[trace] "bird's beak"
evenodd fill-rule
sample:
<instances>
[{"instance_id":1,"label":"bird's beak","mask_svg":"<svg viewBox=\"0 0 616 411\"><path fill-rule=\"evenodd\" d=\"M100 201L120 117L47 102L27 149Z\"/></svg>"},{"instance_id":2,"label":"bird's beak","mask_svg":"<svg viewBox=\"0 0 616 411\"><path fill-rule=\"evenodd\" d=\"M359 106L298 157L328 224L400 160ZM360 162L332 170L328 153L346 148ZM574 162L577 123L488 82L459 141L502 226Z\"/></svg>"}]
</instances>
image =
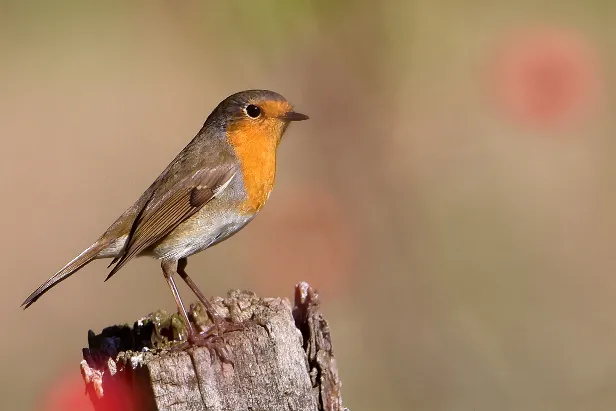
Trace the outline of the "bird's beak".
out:
<instances>
[{"instance_id":1,"label":"bird's beak","mask_svg":"<svg viewBox=\"0 0 616 411\"><path fill-rule=\"evenodd\" d=\"M297 112L290 111L278 116L279 119L287 121L301 121L309 119L309 117L308 116Z\"/></svg>"}]
</instances>

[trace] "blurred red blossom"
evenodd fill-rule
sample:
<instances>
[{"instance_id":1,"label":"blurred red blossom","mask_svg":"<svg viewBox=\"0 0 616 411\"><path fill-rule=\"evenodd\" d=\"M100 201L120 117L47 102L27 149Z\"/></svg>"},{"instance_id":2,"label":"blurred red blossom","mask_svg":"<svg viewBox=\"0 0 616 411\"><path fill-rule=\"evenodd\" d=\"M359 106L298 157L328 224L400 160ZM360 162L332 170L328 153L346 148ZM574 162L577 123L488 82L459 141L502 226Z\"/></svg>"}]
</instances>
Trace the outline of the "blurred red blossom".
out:
<instances>
[{"instance_id":1,"label":"blurred red blossom","mask_svg":"<svg viewBox=\"0 0 616 411\"><path fill-rule=\"evenodd\" d=\"M500 106L509 117L523 124L546 130L562 130L586 119L596 104L602 81L598 59L593 46L586 41L581 33L573 30L546 27L513 31L498 47L495 63L492 67L491 88Z\"/></svg>"},{"instance_id":2,"label":"blurred red blossom","mask_svg":"<svg viewBox=\"0 0 616 411\"><path fill-rule=\"evenodd\" d=\"M95 411L90 399L85 390L85 384L77 366L72 372L68 372L63 374L51 384L50 388L44 396L37 410L46 411L61 411L65 410L78 411Z\"/></svg>"},{"instance_id":3,"label":"blurred red blossom","mask_svg":"<svg viewBox=\"0 0 616 411\"><path fill-rule=\"evenodd\" d=\"M289 285L301 281L306 281L317 290L332 293L345 293L354 260L355 240L353 231L343 207L332 194L320 189L304 189L286 196L275 212L268 213L267 231L260 233L260 238L251 249L254 270L257 278L267 286L267 292L282 295L288 293Z\"/></svg>"},{"instance_id":4,"label":"blurred red blossom","mask_svg":"<svg viewBox=\"0 0 616 411\"><path fill-rule=\"evenodd\" d=\"M102 400L98 400L92 390L86 392L86 385L78 367L77 367L59 375L59 378L52 382L47 392L45 392L36 410L45 411L94 411L95 408L92 402L91 398L95 398L97 405L96 410L105 411L137 411L143 407L134 403L142 398L137 398L135 394L135 387L129 387L128 383L121 382L116 379L117 383L112 386L105 386L105 394Z\"/></svg>"}]
</instances>

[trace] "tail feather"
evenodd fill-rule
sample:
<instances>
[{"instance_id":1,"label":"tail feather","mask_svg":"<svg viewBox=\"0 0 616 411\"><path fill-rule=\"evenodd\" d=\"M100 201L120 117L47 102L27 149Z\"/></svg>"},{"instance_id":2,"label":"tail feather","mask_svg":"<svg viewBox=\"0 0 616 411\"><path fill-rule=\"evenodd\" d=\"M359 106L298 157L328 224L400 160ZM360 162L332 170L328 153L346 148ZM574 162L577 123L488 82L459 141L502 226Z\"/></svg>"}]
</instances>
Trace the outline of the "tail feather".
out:
<instances>
[{"instance_id":1,"label":"tail feather","mask_svg":"<svg viewBox=\"0 0 616 411\"><path fill-rule=\"evenodd\" d=\"M25 309L27 308L35 302L45 293L53 287L70 276L84 266L96 258L99 253L104 249L104 244L98 241L85 250L71 261L34 291L21 305Z\"/></svg>"}]
</instances>

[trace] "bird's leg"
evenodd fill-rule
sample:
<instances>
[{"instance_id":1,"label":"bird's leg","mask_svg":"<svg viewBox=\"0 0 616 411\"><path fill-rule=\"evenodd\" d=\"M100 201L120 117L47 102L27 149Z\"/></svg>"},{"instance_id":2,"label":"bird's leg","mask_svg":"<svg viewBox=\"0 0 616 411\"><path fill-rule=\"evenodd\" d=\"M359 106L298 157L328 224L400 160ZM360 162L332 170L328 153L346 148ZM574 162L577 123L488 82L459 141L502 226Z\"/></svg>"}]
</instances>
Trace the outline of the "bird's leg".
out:
<instances>
[{"instance_id":1,"label":"bird's leg","mask_svg":"<svg viewBox=\"0 0 616 411\"><path fill-rule=\"evenodd\" d=\"M214 335L221 336L226 332L240 330L244 328L242 325L233 323L227 321L219 315L217 313L213 306L199 289L196 284L188 275L185 270L187 265L187 258L182 258L178 261L178 265L177 269L178 273L188 286L203 304L214 325L202 334L200 338L206 338Z\"/></svg>"},{"instance_id":2,"label":"bird's leg","mask_svg":"<svg viewBox=\"0 0 616 411\"><path fill-rule=\"evenodd\" d=\"M198 298L204 306L205 310L212 321L215 325L222 323L224 321L222 317L218 315L215 309L212 305L207 299L197 286L195 282L189 277L185 270L187 265L187 258L181 258L178 262L177 271L181 278L185 281L188 286Z\"/></svg>"},{"instance_id":3,"label":"bird's leg","mask_svg":"<svg viewBox=\"0 0 616 411\"><path fill-rule=\"evenodd\" d=\"M189 340L196 335L196 331L195 331L193 326L189 319L187 312L184 305L182 301L178 290L174 280L174 275L176 272L175 266L177 266L177 262L168 260L163 260L161 265L163 272L165 278L170 288L175 300L178 312L181 316L186 325L188 332L188 338Z\"/></svg>"},{"instance_id":4,"label":"bird's leg","mask_svg":"<svg viewBox=\"0 0 616 411\"><path fill-rule=\"evenodd\" d=\"M201 335L195 330L190 321L186 310L182 301L173 277L178 271L179 262L172 260L164 260L161 265L163 272L176 302L177 308L185 323L188 329L188 341L174 346L171 350L183 350L192 344L208 348L212 356L216 355L226 362L230 362L231 354L225 344L221 342L217 336Z\"/></svg>"}]
</instances>

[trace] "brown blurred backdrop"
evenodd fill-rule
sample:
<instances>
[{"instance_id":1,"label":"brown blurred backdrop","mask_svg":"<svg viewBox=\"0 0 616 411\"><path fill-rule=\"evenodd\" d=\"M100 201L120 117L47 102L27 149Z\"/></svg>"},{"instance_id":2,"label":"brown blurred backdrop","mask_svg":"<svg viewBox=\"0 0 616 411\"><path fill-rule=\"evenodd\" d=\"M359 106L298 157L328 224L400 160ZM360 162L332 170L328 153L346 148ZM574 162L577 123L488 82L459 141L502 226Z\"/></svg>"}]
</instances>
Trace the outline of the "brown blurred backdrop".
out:
<instances>
[{"instance_id":1,"label":"brown blurred backdrop","mask_svg":"<svg viewBox=\"0 0 616 411\"><path fill-rule=\"evenodd\" d=\"M613 410L616 406L616 215L616 143L613 86L616 57L616 4L612 1L397 1L364 2L347 0L126 2L0 1L0 11L1 254L3 263L0 305L5 317L0 348L0 410L86 409L77 365L88 330L133 320L159 307L171 310L175 306L155 260L137 259L106 284L106 263L96 261L53 290L24 313L18 306L32 290L92 242L147 186L193 136L213 107L227 95L246 88L267 88L282 93L312 120L292 126L280 150L276 191L262 214L240 235L191 259L189 269L207 295L220 295L232 288L251 289L264 296L291 296L294 283L304 279L320 290L339 362L345 404L353 410Z\"/></svg>"}]
</instances>

